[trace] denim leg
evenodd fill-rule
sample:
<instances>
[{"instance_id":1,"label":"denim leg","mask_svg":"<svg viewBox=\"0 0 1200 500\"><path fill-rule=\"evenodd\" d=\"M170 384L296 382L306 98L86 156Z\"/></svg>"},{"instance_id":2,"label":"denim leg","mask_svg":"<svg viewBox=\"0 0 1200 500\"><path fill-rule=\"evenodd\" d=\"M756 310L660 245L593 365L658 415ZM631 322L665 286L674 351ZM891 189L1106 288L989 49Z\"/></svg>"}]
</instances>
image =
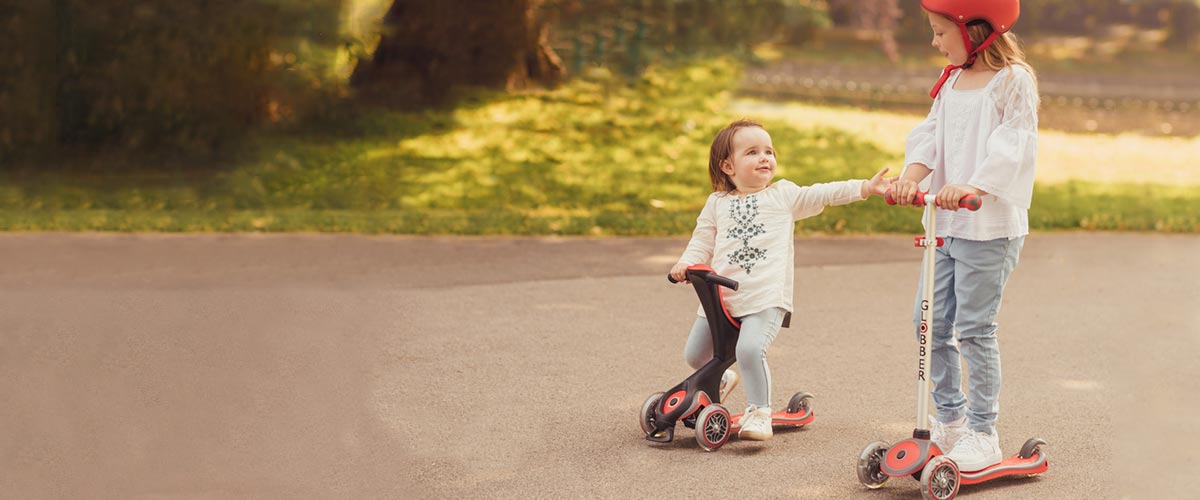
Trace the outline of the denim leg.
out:
<instances>
[{"instance_id":1,"label":"denim leg","mask_svg":"<svg viewBox=\"0 0 1200 500\"><path fill-rule=\"evenodd\" d=\"M934 298L932 324L929 376L932 386L932 394L939 421L946 422L957 420L965 414L967 402L966 397L961 390L961 368L958 344L954 341L952 320L956 306L956 298L953 293L955 283L954 260L949 253L949 246L952 240L947 237L945 246L937 249L934 276ZM919 285L914 307L914 328L919 341L919 333L924 285L924 271L919 278Z\"/></svg>"},{"instance_id":2,"label":"denim leg","mask_svg":"<svg viewBox=\"0 0 1200 500\"><path fill-rule=\"evenodd\" d=\"M956 240L952 253L954 257L955 291L958 301L955 318L962 354L968 369L968 389L970 402L967 414L969 427L978 432L994 433L999 407L999 397L1001 385L1001 360L997 337L998 324L994 322L1000 306L1003 289L1017 263L1024 238L1010 239L1005 238L987 241Z\"/></svg>"},{"instance_id":3,"label":"denim leg","mask_svg":"<svg viewBox=\"0 0 1200 500\"><path fill-rule=\"evenodd\" d=\"M710 361L713 357L713 351L712 338L709 325L707 319L701 316L697 316L686 343L684 352L685 360L693 369L698 369Z\"/></svg>"},{"instance_id":4,"label":"denim leg","mask_svg":"<svg viewBox=\"0 0 1200 500\"><path fill-rule=\"evenodd\" d=\"M766 358L766 352L780 330L785 311L780 308L771 308L741 318L741 328L736 349L736 355L741 371L748 403L760 407L769 407L771 387L770 373Z\"/></svg>"}]
</instances>

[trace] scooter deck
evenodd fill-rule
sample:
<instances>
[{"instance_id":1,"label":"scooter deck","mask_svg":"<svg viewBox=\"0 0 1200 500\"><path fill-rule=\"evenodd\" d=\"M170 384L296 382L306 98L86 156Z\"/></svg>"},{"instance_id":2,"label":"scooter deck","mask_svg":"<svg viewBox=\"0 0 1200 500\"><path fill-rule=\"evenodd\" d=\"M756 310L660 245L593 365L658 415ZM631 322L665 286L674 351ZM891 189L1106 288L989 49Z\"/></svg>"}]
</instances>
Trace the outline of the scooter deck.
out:
<instances>
[{"instance_id":1,"label":"scooter deck","mask_svg":"<svg viewBox=\"0 0 1200 500\"><path fill-rule=\"evenodd\" d=\"M1043 453L1038 452L1027 458L1022 458L1018 455L1007 457L999 463L978 471L960 471L961 485L968 485L980 483L1007 476L1040 474L1048 471L1048 461Z\"/></svg>"},{"instance_id":2,"label":"scooter deck","mask_svg":"<svg viewBox=\"0 0 1200 500\"><path fill-rule=\"evenodd\" d=\"M815 417L814 413L810 408L804 411L796 413L790 413L785 410L772 413L772 426L795 427L806 425L812 422ZM741 427L741 421L745 414L731 415L731 432L736 433Z\"/></svg>"}]
</instances>

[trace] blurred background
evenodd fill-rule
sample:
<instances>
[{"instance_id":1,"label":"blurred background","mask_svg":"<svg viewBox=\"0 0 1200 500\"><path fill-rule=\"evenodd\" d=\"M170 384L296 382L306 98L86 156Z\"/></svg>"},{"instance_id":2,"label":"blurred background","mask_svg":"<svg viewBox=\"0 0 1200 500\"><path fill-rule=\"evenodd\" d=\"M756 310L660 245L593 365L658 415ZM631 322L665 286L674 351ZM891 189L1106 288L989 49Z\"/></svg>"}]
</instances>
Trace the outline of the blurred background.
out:
<instances>
[{"instance_id":1,"label":"blurred background","mask_svg":"<svg viewBox=\"0 0 1200 500\"><path fill-rule=\"evenodd\" d=\"M781 176L803 184L866 176L883 167L901 168L904 137L929 109L928 91L946 62L929 44L929 27L916 0L308 0L110 1L47 0L0 8L0 230L205 231L307 231L428 234L664 235L689 233L707 192L707 147L717 129L743 115L765 122L780 150ZM1039 77L1042 95L1039 175L1031 221L1035 230L1083 229L1188 232L1200 231L1200 85L1200 1L1196 0L1025 0L1016 30ZM800 223L800 232L911 232L912 217L866 202Z\"/></svg>"}]
</instances>

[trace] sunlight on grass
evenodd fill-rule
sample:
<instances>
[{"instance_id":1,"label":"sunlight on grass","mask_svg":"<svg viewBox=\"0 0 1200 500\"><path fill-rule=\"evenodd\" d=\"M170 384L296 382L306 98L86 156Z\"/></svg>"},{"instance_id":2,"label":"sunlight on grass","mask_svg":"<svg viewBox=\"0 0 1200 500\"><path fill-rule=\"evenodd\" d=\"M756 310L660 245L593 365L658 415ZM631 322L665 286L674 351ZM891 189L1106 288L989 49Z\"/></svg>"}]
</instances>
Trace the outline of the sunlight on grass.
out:
<instances>
[{"instance_id":1,"label":"sunlight on grass","mask_svg":"<svg viewBox=\"0 0 1200 500\"><path fill-rule=\"evenodd\" d=\"M1116 136L1096 134L1074 134L1042 130L1039 134L1039 160L1036 180L1040 184L1055 184L1075 180L1103 183L1150 183L1181 186L1200 186L1200 138L1150 137L1131 134ZM769 117L785 121L798 128L818 126L836 129L873 142L888 152L902 157L907 133L924 118L913 115L799 104L740 100L733 103L733 109L751 116Z\"/></svg>"},{"instance_id":2,"label":"sunlight on grass","mask_svg":"<svg viewBox=\"0 0 1200 500\"><path fill-rule=\"evenodd\" d=\"M0 230L209 231L306 231L425 234L688 235L710 190L706 164L712 135L735 118L749 117L763 122L771 134L780 158L779 176L803 184L867 177L884 166L900 166L906 133L921 117L796 104L732 100L741 70L728 60L715 60L672 67L650 67L642 77L628 81L599 68L554 90L512 94L482 93L467 95L456 110L404 113L370 110L339 121L289 133L257 136L256 147L220 173L186 177L170 166L146 166L139 176L105 176L100 168L78 175L34 173L10 178L0 171ZM1200 232L1200 174L1193 162L1200 157L1199 139L1089 136L1044 132L1031 227L1036 230L1079 229ZM830 233L911 232L913 213L891 209L877 199L828 210L797 224L798 231Z\"/></svg>"}]
</instances>

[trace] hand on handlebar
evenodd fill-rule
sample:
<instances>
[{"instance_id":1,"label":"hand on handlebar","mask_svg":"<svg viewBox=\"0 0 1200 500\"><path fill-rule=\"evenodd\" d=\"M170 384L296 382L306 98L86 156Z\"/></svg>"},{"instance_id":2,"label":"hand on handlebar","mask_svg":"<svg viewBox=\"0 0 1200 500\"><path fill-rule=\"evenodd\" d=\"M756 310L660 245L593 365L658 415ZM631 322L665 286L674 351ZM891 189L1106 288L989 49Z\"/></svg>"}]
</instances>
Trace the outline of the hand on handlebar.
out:
<instances>
[{"instance_id":1,"label":"hand on handlebar","mask_svg":"<svg viewBox=\"0 0 1200 500\"><path fill-rule=\"evenodd\" d=\"M884 195L889 199L889 203L893 203L897 205L904 206L913 205L918 192L919 192L918 183L910 180L898 179L890 186L889 193Z\"/></svg>"},{"instance_id":2,"label":"hand on handlebar","mask_svg":"<svg viewBox=\"0 0 1200 500\"><path fill-rule=\"evenodd\" d=\"M936 195L935 205L940 208L953 211L957 211L961 206L960 201L972 195L978 197L987 194L971 186L963 184L952 184L942 187Z\"/></svg>"},{"instance_id":3,"label":"hand on handlebar","mask_svg":"<svg viewBox=\"0 0 1200 500\"><path fill-rule=\"evenodd\" d=\"M934 203L937 207L955 211L959 208L966 208L972 211L980 209L982 205L981 196L988 193L966 185L949 185L944 187L934 197ZM910 205L918 207L924 207L927 194L918 190L911 195L898 196L896 190L889 190L885 195L885 199L889 205Z\"/></svg>"},{"instance_id":4,"label":"hand on handlebar","mask_svg":"<svg viewBox=\"0 0 1200 500\"><path fill-rule=\"evenodd\" d=\"M689 266L686 264L678 263L674 265L669 273L670 277L679 283L686 282L686 271Z\"/></svg>"}]
</instances>

